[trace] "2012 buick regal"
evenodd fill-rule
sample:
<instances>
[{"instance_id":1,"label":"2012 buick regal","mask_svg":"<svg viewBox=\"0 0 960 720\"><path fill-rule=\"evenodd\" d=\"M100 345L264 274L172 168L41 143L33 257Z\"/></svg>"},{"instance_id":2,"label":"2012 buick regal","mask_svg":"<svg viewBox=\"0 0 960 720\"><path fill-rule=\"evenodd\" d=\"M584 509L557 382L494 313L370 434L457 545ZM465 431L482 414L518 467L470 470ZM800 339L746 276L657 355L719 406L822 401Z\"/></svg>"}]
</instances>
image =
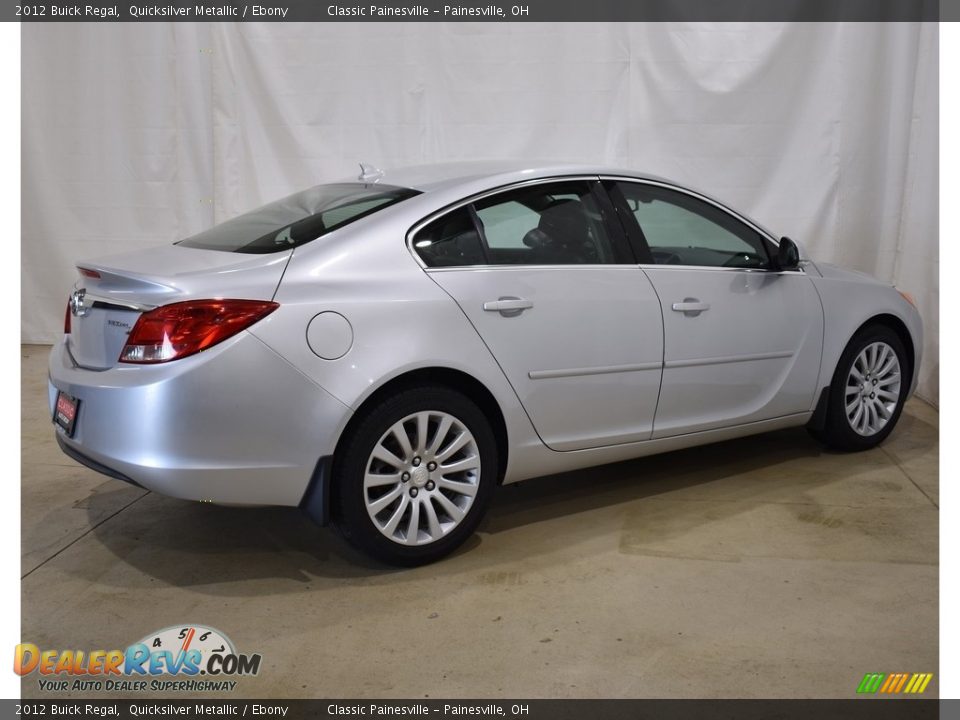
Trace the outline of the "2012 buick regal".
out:
<instances>
[{"instance_id":1,"label":"2012 buick regal","mask_svg":"<svg viewBox=\"0 0 960 720\"><path fill-rule=\"evenodd\" d=\"M332 520L351 542L378 558L401 565L429 562L453 550L475 530L497 484L804 424L822 441L847 451L873 447L890 434L917 379L922 323L909 297L881 281L806 259L796 245L712 199L664 180L613 169L580 166L514 167L485 165L416 167L385 174L366 169L357 181L321 185L260 208L169 246L81 263L62 338L50 354L49 402L62 451L95 470L174 497L234 504L302 506L318 521Z\"/></svg>"}]
</instances>

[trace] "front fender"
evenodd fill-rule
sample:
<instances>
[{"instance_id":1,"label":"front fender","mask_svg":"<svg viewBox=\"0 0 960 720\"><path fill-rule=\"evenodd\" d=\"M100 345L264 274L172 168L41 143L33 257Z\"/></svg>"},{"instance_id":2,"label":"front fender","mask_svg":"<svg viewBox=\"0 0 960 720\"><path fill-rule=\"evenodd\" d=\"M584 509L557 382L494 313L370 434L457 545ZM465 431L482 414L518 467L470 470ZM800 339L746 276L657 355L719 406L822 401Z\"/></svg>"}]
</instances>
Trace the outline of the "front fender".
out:
<instances>
[{"instance_id":1,"label":"front fender","mask_svg":"<svg viewBox=\"0 0 960 720\"><path fill-rule=\"evenodd\" d=\"M818 385L820 389L829 386L841 355L851 339L861 327L877 317L888 316L898 321L908 333L912 347L912 369L909 394L914 393L919 373L922 348L922 321L915 307L902 297L896 289L865 275L821 265L819 269L823 277L811 277L823 305L825 321L823 350Z\"/></svg>"}]
</instances>

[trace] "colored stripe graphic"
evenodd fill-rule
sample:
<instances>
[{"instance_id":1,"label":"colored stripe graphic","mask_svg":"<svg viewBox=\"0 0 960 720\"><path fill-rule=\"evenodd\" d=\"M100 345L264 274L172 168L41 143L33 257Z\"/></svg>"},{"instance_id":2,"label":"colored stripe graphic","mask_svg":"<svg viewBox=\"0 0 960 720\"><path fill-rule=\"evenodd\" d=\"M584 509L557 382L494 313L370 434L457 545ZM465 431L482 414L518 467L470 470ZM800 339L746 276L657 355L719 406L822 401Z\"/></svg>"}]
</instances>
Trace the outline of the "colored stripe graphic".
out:
<instances>
[{"instance_id":1,"label":"colored stripe graphic","mask_svg":"<svg viewBox=\"0 0 960 720\"><path fill-rule=\"evenodd\" d=\"M925 691L933 677L933 673L893 673L889 674L879 673L866 673L857 688L857 693L872 693L895 694L901 693L908 694L921 694Z\"/></svg>"},{"instance_id":2,"label":"colored stripe graphic","mask_svg":"<svg viewBox=\"0 0 960 720\"><path fill-rule=\"evenodd\" d=\"M881 682L885 679L885 674L881 673L866 673L857 690L857 693L875 693L879 689Z\"/></svg>"},{"instance_id":3,"label":"colored stripe graphic","mask_svg":"<svg viewBox=\"0 0 960 720\"><path fill-rule=\"evenodd\" d=\"M914 675L904 692L914 694L923 693L926 689L927 686L932 679L933 675L932 673L920 673Z\"/></svg>"},{"instance_id":4,"label":"colored stripe graphic","mask_svg":"<svg viewBox=\"0 0 960 720\"><path fill-rule=\"evenodd\" d=\"M886 693L890 694L899 693L908 676L906 673L895 673L890 675L887 681L881 689L881 693Z\"/></svg>"}]
</instances>

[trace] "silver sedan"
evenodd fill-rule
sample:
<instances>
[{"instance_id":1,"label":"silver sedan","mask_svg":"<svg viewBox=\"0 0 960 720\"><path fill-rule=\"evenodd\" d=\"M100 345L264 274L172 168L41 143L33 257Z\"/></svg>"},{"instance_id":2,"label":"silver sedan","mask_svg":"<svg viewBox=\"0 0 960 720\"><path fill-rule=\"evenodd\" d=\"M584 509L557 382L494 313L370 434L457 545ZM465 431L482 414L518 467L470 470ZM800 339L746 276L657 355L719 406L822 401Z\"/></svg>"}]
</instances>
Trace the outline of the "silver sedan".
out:
<instances>
[{"instance_id":1,"label":"silver sedan","mask_svg":"<svg viewBox=\"0 0 960 720\"><path fill-rule=\"evenodd\" d=\"M872 278L809 260L799 247L713 199L662 179L604 167L467 164L411 168L385 174L366 166L358 179L313 187L168 246L78 263L79 278L66 307L64 334L49 356L49 400L58 442L66 454L97 471L176 498L232 504L299 506L318 522L332 521L352 543L382 560L399 564L427 563L449 553L474 532L497 484L805 424L823 443L850 451L873 447L890 434L916 381L923 328L910 296Z\"/></svg>"}]
</instances>

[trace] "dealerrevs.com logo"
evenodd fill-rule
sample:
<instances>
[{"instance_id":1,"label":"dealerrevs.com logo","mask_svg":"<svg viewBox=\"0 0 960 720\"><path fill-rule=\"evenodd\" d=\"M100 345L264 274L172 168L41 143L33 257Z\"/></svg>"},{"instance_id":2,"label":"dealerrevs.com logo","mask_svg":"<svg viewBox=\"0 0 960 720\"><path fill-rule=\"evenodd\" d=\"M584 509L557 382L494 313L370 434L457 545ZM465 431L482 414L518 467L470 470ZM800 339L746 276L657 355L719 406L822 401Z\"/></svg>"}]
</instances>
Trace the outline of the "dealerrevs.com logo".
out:
<instances>
[{"instance_id":1,"label":"dealerrevs.com logo","mask_svg":"<svg viewBox=\"0 0 960 720\"><path fill-rule=\"evenodd\" d=\"M200 625L170 626L147 636L123 650L42 650L32 642L16 645L13 671L22 676L38 673L40 690L52 692L79 691L161 691L232 691L238 682L231 678L258 675L262 658L261 654L240 654L226 635L211 627Z\"/></svg>"}]
</instances>

